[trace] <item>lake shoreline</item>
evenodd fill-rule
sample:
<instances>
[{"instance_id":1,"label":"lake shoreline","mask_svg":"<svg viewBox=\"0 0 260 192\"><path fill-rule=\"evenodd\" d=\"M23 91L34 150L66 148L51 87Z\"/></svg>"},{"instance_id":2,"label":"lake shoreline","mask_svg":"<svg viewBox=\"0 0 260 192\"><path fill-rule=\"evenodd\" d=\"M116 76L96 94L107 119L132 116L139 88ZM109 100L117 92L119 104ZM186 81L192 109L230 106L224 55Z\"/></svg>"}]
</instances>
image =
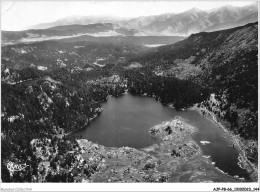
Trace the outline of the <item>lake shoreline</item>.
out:
<instances>
[{"instance_id":1,"label":"lake shoreline","mask_svg":"<svg viewBox=\"0 0 260 192\"><path fill-rule=\"evenodd\" d=\"M237 146L235 146L239 153L239 158L237 159L238 163L237 163L239 167L247 170L250 175L251 175L253 169L252 166L250 168L249 165L248 161L245 157L245 154L243 154L244 151L238 146L237 145L239 145L237 140L234 140L234 136L227 130L221 125L221 123L216 120L215 116L211 116L213 115L209 112L210 116L206 116L202 114L203 109L197 108L199 107L193 106L195 107L188 108L189 110L193 110L199 112L199 114L206 118L210 120L224 131L225 136L230 137L232 142L232 143L236 143L236 145ZM135 96L147 97L155 99L154 97L150 97L145 94L140 95L132 94L128 92L124 92L124 94L119 96L120 97L124 95L129 94ZM171 104L164 104L160 102L162 105L175 109ZM210 158L209 161L211 161L210 164L214 165ZM231 177L235 177L236 175L234 176L230 175L226 174ZM184 111L187 110L187 109L183 109L180 111ZM185 120L183 118L181 121L185 122ZM153 146L148 146L148 148L151 148ZM161 124L165 123L163 122L159 123ZM218 167L213 166L216 168ZM108 100L104 101L107 102L107 101ZM99 116L99 114L96 115ZM222 169L221 172L223 172ZM114 97L113 95L112 97ZM225 139L227 139L226 137ZM242 179L241 177L240 179Z\"/></svg>"},{"instance_id":2,"label":"lake shoreline","mask_svg":"<svg viewBox=\"0 0 260 192\"><path fill-rule=\"evenodd\" d=\"M225 127L219 122L214 114L205 108L197 107L195 104L194 106L189 108L189 110L193 110L198 112L199 113L204 117L208 119L214 123L220 128L223 130L224 134L228 136L231 140L231 141L234 145L235 148L239 151L238 164L240 167L246 169L252 177L252 178L257 180L257 178L258 168L247 159L245 150L243 145L242 140L239 136L234 134L233 132L229 130ZM205 112L204 114L202 113Z\"/></svg>"},{"instance_id":3,"label":"lake shoreline","mask_svg":"<svg viewBox=\"0 0 260 192\"><path fill-rule=\"evenodd\" d=\"M223 182L241 182L241 179L233 177L216 168L210 159L205 158L202 154L201 148L199 146L191 137L197 131L197 128L187 123L180 118L176 117L171 120L162 122L150 128L150 134L160 139L160 143L151 145L151 146L140 149L136 149L131 147L107 147L90 141L86 139L77 139L77 140L82 152L81 156L88 164L97 166L97 170L88 180L91 182L169 182L173 183L186 181L187 182L214 182L215 177L221 178ZM186 174L191 176L186 178Z\"/></svg>"}]
</instances>

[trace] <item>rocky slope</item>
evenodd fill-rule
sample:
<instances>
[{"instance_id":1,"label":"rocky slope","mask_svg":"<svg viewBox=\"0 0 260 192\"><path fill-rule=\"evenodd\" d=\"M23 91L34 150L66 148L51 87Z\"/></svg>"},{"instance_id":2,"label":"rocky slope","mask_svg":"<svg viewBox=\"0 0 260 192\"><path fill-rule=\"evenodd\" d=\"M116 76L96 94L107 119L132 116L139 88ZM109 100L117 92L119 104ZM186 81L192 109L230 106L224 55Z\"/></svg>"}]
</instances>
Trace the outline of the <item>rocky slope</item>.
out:
<instances>
[{"instance_id":1,"label":"rocky slope","mask_svg":"<svg viewBox=\"0 0 260 192\"><path fill-rule=\"evenodd\" d=\"M214 104L205 104L209 109L214 111L219 119L224 121L225 125L245 140L244 143L252 140L256 142L258 137L257 118L258 111L257 106L258 101L257 94L258 77L257 70L257 64L258 60L257 56L258 48L258 23L252 23L240 27L219 31L209 33L205 32L194 34L184 40L171 45L160 47L147 54L141 55L128 63L136 62L141 64L143 68L156 74L162 76L174 76L180 79L188 79L210 89L216 96L215 97L218 102L214 102ZM252 162L257 163L257 144L252 145L252 143L247 147L248 155ZM251 149L252 146L256 146L252 150Z\"/></svg>"},{"instance_id":2,"label":"rocky slope","mask_svg":"<svg viewBox=\"0 0 260 192\"><path fill-rule=\"evenodd\" d=\"M31 29L44 29L57 26L68 25L76 25L74 24L86 25L98 23L112 23L117 24L122 27L131 30L132 34L128 33L130 35L178 35L187 36L193 33L197 33L203 31L211 31L229 28L247 24L247 23L254 22L258 21L257 13L258 13L257 3L241 7L237 7L228 5L211 10L207 11L204 11L197 8L193 8L187 11L178 14L172 13L166 13L159 15L143 16L135 18L129 19L120 19L120 18L105 16L107 17L83 16L73 16L66 18L61 19L51 23L40 24L36 26L32 26Z\"/></svg>"},{"instance_id":3,"label":"rocky slope","mask_svg":"<svg viewBox=\"0 0 260 192\"><path fill-rule=\"evenodd\" d=\"M81 181L86 182L156 182L158 183L167 182L240 182L244 179L237 179L221 173L221 171L215 169L210 160L202 156L200 147L191 139L191 135L197 131L195 128L187 124L180 119L176 118L168 122L164 122L151 128L151 135L160 139L159 143L139 150L127 147L115 148L110 148L95 144L87 140L82 139L77 141L82 150L82 158L90 165L97 165L97 170L88 178L81 177Z\"/></svg>"},{"instance_id":4,"label":"rocky slope","mask_svg":"<svg viewBox=\"0 0 260 192\"><path fill-rule=\"evenodd\" d=\"M196 33L204 31L212 31L231 28L249 23L258 21L258 12L257 3L255 3L250 5L242 7L236 7L227 5L213 10L204 11L197 8L193 8L184 12L176 14L172 13L167 13L159 15L146 16L130 19L120 19L109 17L87 17L73 16L69 18L61 19L52 23L48 23L40 25L34 26L36 28L23 31L2 31L2 43L9 43L26 42L47 40L83 36L81 35L100 36L187 36L193 33Z\"/></svg>"},{"instance_id":5,"label":"rocky slope","mask_svg":"<svg viewBox=\"0 0 260 192\"><path fill-rule=\"evenodd\" d=\"M124 53L124 51L113 48L110 53L104 45L90 44L66 44L54 42L47 42L27 45L22 44L2 50L2 59L1 134L1 175L4 182L78 182L83 181L122 182L126 181L133 182L205 182L209 181L222 182L236 182L241 180L223 174L215 169L209 160L201 156L200 150L189 137L195 130L188 126L184 129L185 124L180 123L183 127L170 124L155 127L150 131L162 140L159 146L154 146L141 151L127 148L109 149L90 142L69 137L67 134L84 126L101 111L101 103L105 101L109 95L118 96L126 91L138 94L145 94L155 98L166 104L173 101L178 108L188 107L200 102L197 106L212 111L219 120L236 135L243 143L247 158L256 165L258 156L257 147L257 77L258 23L252 23L241 27L208 33L204 32L192 35L188 38L175 44L154 49L131 60L123 65L107 65L102 67L84 70L77 70L74 65L63 66L68 58L70 63L81 63L79 59L86 59L92 57L85 57L86 53L94 52L93 57L97 60L94 49L114 57L118 51ZM13 173L10 168L17 167L21 169ZM44 60L48 65L49 70L45 70ZM210 97L206 88L212 93ZM112 171L109 166L113 167Z\"/></svg>"},{"instance_id":6,"label":"rocky slope","mask_svg":"<svg viewBox=\"0 0 260 192\"><path fill-rule=\"evenodd\" d=\"M7 69L2 72L1 87L2 93L1 100L1 177L3 182L42 182L46 180L50 182L57 182L57 178L47 179L50 171L49 166L53 168L52 174L57 174L63 182L74 182L72 174L74 168L77 169L75 162L77 158L76 150L78 145L74 137L68 134L85 126L102 111L101 103L105 101L109 94L116 96L124 91L125 82L116 76L108 77L108 73L101 70L91 73L85 72L84 78L78 73L71 73L66 69L49 72L39 70L32 68L27 68L22 70L17 70ZM103 78L98 81L97 79L102 76ZM57 163L62 161L62 165Z\"/></svg>"},{"instance_id":7,"label":"rocky slope","mask_svg":"<svg viewBox=\"0 0 260 192\"><path fill-rule=\"evenodd\" d=\"M248 6L240 7L236 7L228 5L213 10L205 11L201 10L197 8L193 8L189 10L182 13L176 14L164 14L156 16L141 17L133 19L129 21L122 21L123 25L128 28L139 29L139 34L145 35L146 34L156 34L167 35L171 34L178 35L187 36L193 33L196 33L204 31L211 31L225 29L249 23L258 21L257 12L258 14L257 4L253 4Z\"/></svg>"}]
</instances>

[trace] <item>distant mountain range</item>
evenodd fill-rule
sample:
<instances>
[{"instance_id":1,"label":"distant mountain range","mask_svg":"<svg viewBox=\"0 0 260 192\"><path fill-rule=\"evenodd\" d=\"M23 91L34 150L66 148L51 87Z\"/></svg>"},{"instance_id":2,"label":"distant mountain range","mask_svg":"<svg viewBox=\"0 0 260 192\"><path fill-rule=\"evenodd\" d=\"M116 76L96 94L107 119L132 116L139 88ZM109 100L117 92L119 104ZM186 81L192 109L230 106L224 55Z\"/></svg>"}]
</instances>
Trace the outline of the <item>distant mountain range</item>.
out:
<instances>
[{"instance_id":1,"label":"distant mountain range","mask_svg":"<svg viewBox=\"0 0 260 192\"><path fill-rule=\"evenodd\" d=\"M146 17L141 17L137 18L127 21L122 21L121 23L124 27L129 28L135 29L139 31L139 35L153 34L168 35L172 35L187 36L193 33L196 33L204 31L211 31L225 29L237 26L240 26L249 23L258 21L258 11L257 4L252 4L247 6L241 7L236 7L228 5L212 10L206 12L196 8L191 9L182 13L176 14L165 14L156 16Z\"/></svg>"},{"instance_id":2,"label":"distant mountain range","mask_svg":"<svg viewBox=\"0 0 260 192\"><path fill-rule=\"evenodd\" d=\"M73 15L75 16L71 16L60 19L53 22L47 23L43 23L31 26L26 29L45 29L54 27L58 26L69 25L76 25L74 24L83 25L87 25L99 23L116 23L119 21L128 20L128 18L121 18L110 16L87 16Z\"/></svg>"},{"instance_id":3,"label":"distant mountain range","mask_svg":"<svg viewBox=\"0 0 260 192\"><path fill-rule=\"evenodd\" d=\"M152 16L144 16L132 19L126 19L110 17L82 16L74 16L61 19L51 23L46 23L33 26L29 30L12 32L10 31L2 31L2 43L7 44L11 43L37 41L75 37L83 35L98 36L187 36L193 33L205 31L209 32L219 30L235 27L258 21L258 10L257 3L241 7L236 7L228 5L215 9L207 11L204 11L197 8L193 8L187 11L177 14L169 13Z\"/></svg>"}]
</instances>

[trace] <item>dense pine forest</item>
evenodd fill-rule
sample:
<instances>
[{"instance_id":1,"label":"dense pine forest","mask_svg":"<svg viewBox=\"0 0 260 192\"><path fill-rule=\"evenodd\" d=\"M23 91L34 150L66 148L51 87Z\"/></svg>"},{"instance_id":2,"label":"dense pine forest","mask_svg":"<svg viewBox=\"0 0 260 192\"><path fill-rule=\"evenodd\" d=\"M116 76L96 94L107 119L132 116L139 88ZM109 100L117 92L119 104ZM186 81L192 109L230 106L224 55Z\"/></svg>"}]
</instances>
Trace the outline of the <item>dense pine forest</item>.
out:
<instances>
[{"instance_id":1,"label":"dense pine forest","mask_svg":"<svg viewBox=\"0 0 260 192\"><path fill-rule=\"evenodd\" d=\"M78 182L82 176L88 177L97 171L97 165L88 163L77 156L81 150L75 139L80 137L69 133L87 126L102 110L102 103L106 101L109 95L117 97L127 92L137 95L145 95L154 98L164 104L172 104L176 110L187 109L195 105L213 112L221 123L236 135L242 138L248 160L253 164L258 165L258 124L258 48L257 23L252 23L241 27L209 33L204 32L191 35L186 39L171 45L164 46L136 54L141 50L140 46L125 46L125 52L116 49L123 48L114 46L107 48L108 44L101 48L95 44L90 46L89 50L98 49L104 51L107 58L102 67L86 64L83 57L89 44L79 43L86 48L77 49L77 55L70 58L70 54L64 54L63 59L71 59L71 65L58 67L53 50L64 49L71 53L76 50L67 47L67 43L50 42L55 46L45 46L43 42L36 44L20 45L14 48L12 46L3 48L2 55L1 136L1 177L3 182ZM45 51L39 60L40 66L49 68L46 70L41 70L36 67L38 61L29 50L34 46L41 46ZM24 164L23 171L11 171L7 167L15 164ZM28 53L18 57L12 55L17 49L26 47ZM125 57L126 60L114 63L119 57ZM49 162L50 169L46 169L46 164L41 162ZM115 57L111 57L111 52L119 54ZM44 54L52 54L46 58Z\"/></svg>"},{"instance_id":2,"label":"dense pine forest","mask_svg":"<svg viewBox=\"0 0 260 192\"><path fill-rule=\"evenodd\" d=\"M153 69L156 73L161 72L166 76L174 75L182 79L188 79L200 86L207 88L210 92L215 94L215 99L218 100L214 102L209 98L201 104L209 110L214 112L221 121L231 130L242 137L247 146L246 150L251 161L257 164L258 155L257 152L258 128L257 124L258 120L258 54L258 36L257 31L258 23L252 23L244 26L216 32L208 33L204 32L192 35L188 38L173 45L165 46L159 48L152 53L145 54L129 62L140 62L141 64Z\"/></svg>"}]
</instances>

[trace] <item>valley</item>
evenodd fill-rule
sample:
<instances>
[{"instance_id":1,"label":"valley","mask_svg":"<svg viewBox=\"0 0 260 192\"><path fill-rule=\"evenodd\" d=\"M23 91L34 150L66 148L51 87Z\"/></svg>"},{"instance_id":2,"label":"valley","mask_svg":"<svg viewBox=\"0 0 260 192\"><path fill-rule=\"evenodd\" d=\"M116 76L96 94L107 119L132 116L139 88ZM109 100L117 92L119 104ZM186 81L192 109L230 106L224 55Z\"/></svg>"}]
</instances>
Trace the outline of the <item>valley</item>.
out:
<instances>
[{"instance_id":1,"label":"valley","mask_svg":"<svg viewBox=\"0 0 260 192\"><path fill-rule=\"evenodd\" d=\"M28 27L29 29L21 31L2 31L2 44L4 45L52 40L67 39L73 40L78 39L82 40L99 39L96 37L108 37L124 39L124 37L142 39L144 39L139 37L163 37L165 38L173 36L179 38L186 37L192 34L204 31L209 32L231 28L240 26L258 21L258 11L257 2L243 7L237 7L229 5L223 6L216 9L205 11L197 8L193 8L177 14L170 13L166 13L158 15L144 16L134 18L124 19L107 17L83 16L74 16L63 18L54 22L46 23ZM167 41L168 44L175 43ZM164 42L160 42L161 45Z\"/></svg>"},{"instance_id":2,"label":"valley","mask_svg":"<svg viewBox=\"0 0 260 192\"><path fill-rule=\"evenodd\" d=\"M189 35L189 30L185 30L189 36L135 36L136 30L123 25L124 21L116 24L101 24L52 26L52 28L12 32L2 32L1 83L1 174L3 182L156 182L256 182L258 162L258 99L257 95L258 89L258 55L258 22L253 22L242 26L211 32L201 32ZM192 10L187 13L194 15L206 15L199 10ZM141 29L147 29L155 24L151 23ZM52 40L46 40L55 36L63 38ZM111 30L121 34L111 36ZM245 17L255 13L252 7L252 12L245 14ZM161 24L159 31L163 31L165 25ZM136 21L132 20L128 25L134 25Z\"/></svg>"}]
</instances>

